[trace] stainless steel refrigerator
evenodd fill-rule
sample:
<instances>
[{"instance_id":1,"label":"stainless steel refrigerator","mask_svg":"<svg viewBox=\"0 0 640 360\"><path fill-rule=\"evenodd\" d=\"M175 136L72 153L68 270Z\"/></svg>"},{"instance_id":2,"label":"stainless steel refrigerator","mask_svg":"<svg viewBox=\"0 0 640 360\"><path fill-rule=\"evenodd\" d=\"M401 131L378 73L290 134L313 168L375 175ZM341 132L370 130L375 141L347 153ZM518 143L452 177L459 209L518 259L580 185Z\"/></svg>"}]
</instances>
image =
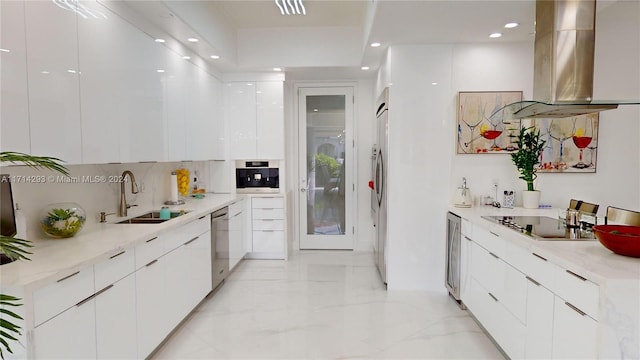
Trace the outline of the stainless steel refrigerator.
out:
<instances>
[{"instance_id":1,"label":"stainless steel refrigerator","mask_svg":"<svg viewBox=\"0 0 640 360\"><path fill-rule=\"evenodd\" d=\"M377 205L374 217L374 223L376 236L374 250L375 261L383 282L387 284L386 260L387 238L387 193L386 189L388 158L388 116L389 88L384 88L376 103L377 144L377 154L375 158L374 190L371 195L376 197L373 202Z\"/></svg>"}]
</instances>

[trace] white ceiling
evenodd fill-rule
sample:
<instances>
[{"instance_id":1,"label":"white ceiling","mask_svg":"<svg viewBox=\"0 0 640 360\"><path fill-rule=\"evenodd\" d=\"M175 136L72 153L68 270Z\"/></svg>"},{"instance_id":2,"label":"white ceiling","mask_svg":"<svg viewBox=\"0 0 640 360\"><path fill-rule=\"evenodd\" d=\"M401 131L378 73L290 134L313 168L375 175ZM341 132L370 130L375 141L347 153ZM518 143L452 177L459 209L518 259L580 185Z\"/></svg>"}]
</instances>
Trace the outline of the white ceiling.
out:
<instances>
[{"instance_id":1,"label":"white ceiling","mask_svg":"<svg viewBox=\"0 0 640 360\"><path fill-rule=\"evenodd\" d=\"M339 74L351 73L353 77L359 77L360 66L369 66L371 75L379 65L387 47L396 44L514 42L533 42L535 0L416 0L412 1L398 0L326 0L304 1L308 15L282 16L273 0L180 1L176 0L158 1L143 1L129 0L128 4L149 20L181 41L189 48L208 59L210 53L226 49L228 53L223 55L226 61L219 61L217 66L224 72L233 71L271 71L270 66L260 70L254 65L261 60L253 58L248 62L238 57L238 48L244 49L241 56L252 56L245 50L254 44L242 44L231 47L220 43L219 35L222 24L233 36L228 36L238 41L238 33L249 31L262 31L273 34L274 29L286 29L303 34L310 28L350 27L358 30L359 46L358 55L340 68ZM324 66L320 63L301 67L287 68L286 60L300 58L295 45L281 56L286 72L294 71L296 76L305 76L300 72L311 73ZM195 45L182 40L189 30L205 40ZM330 42L341 42L339 37L316 45L330 50ZM504 29L504 24L512 21L519 22L520 26L514 29ZM498 39L491 39L487 36L493 32L503 32L504 36ZM380 42L383 46L373 49L367 45L373 41ZM263 46L269 46L269 41L279 41L265 36ZM199 10L190 12L183 10L190 6L198 6ZM251 69L244 69L237 64L252 63Z\"/></svg>"}]
</instances>

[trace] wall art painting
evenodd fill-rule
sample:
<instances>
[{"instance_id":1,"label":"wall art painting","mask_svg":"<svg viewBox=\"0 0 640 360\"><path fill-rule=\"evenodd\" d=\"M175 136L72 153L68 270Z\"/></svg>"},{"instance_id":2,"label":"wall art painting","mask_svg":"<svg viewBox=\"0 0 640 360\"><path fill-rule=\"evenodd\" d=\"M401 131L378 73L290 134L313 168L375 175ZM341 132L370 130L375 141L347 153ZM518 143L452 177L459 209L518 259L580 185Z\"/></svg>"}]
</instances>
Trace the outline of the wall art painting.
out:
<instances>
[{"instance_id":1,"label":"wall art painting","mask_svg":"<svg viewBox=\"0 0 640 360\"><path fill-rule=\"evenodd\" d=\"M563 118L553 118L533 119L534 126L540 130L541 138L546 141L539 165L539 172L557 172L590 173L596 172L597 158L598 136L599 112L578 116Z\"/></svg>"},{"instance_id":2,"label":"wall art painting","mask_svg":"<svg viewBox=\"0 0 640 360\"><path fill-rule=\"evenodd\" d=\"M519 131L521 125L519 120L503 120L503 116L499 116L499 112L506 105L517 102L522 100L522 91L506 91L484 92L478 91L474 92L459 92L458 95L456 132L457 136L457 154L487 154L508 153L516 149L512 141ZM494 112L497 116L491 116Z\"/></svg>"}]
</instances>

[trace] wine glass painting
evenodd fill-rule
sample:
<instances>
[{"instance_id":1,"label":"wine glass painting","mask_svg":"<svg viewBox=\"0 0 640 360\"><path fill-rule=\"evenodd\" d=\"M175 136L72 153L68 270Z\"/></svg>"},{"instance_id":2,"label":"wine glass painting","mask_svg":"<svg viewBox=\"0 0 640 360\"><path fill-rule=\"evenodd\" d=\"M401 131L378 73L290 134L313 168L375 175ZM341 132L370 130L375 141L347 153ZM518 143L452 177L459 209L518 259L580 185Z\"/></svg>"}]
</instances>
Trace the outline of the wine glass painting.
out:
<instances>
[{"instance_id":1,"label":"wine glass painting","mask_svg":"<svg viewBox=\"0 0 640 360\"><path fill-rule=\"evenodd\" d=\"M522 100L522 91L510 91L478 92L459 92L457 107L457 154L468 154L507 153L516 149L512 141L519 131L521 125L519 120L502 121L503 116L490 116L502 110L504 106Z\"/></svg>"},{"instance_id":2,"label":"wine glass painting","mask_svg":"<svg viewBox=\"0 0 640 360\"><path fill-rule=\"evenodd\" d=\"M541 137L546 140L545 147L541 155L538 172L558 172L591 173L596 172L596 164L598 140L598 133L599 113L588 114L564 118L542 119L535 119L534 124L540 131Z\"/></svg>"}]
</instances>

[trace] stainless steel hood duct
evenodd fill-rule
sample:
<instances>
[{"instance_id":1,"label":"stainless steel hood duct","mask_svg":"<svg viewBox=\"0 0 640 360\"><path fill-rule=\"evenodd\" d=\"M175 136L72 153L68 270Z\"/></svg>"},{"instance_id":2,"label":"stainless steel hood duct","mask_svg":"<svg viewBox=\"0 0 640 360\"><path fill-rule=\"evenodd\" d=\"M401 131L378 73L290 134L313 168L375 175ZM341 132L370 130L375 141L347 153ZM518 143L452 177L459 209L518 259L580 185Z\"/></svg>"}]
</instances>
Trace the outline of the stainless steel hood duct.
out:
<instances>
[{"instance_id":1,"label":"stainless steel hood duct","mask_svg":"<svg viewBox=\"0 0 640 360\"><path fill-rule=\"evenodd\" d=\"M491 116L493 118L499 117L504 119L567 117L618 108L618 101L592 101L593 89L596 0L536 0L536 29L534 55L534 82L533 101L524 101L508 105Z\"/></svg>"}]
</instances>

